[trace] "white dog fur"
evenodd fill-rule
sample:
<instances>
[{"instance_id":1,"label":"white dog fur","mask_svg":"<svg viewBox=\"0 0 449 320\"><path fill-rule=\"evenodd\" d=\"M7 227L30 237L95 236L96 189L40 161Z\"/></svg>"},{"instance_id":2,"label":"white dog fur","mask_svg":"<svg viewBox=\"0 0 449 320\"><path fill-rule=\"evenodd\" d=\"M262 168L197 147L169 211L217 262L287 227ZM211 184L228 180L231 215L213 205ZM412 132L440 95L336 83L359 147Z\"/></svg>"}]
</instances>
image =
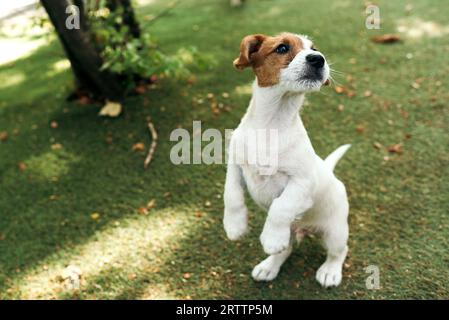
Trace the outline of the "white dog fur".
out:
<instances>
[{"instance_id":1,"label":"white dog fur","mask_svg":"<svg viewBox=\"0 0 449 320\"><path fill-rule=\"evenodd\" d=\"M259 281L270 281L276 277L282 265L291 253L294 234L299 241L307 230L321 234L327 253L327 259L316 272L316 279L323 287L338 286L342 279L342 266L348 250L347 243L349 230L347 221L349 208L345 187L333 174L334 166L351 145L344 145L338 148L323 161L315 152L299 115L299 111L304 101L305 92L317 91L329 79L329 68L326 60L318 72L320 77L309 77L310 69L306 60L307 55L323 55L314 48L312 42L304 36L285 33L274 37L259 35L248 36L242 40L240 57L233 63L239 68L252 67L256 74L256 80L253 85L253 94L248 110L231 137L230 150L237 144L243 143L247 153L252 153L254 146L244 142L255 129L277 129L279 141L277 166L273 175L262 175L258 166L247 162L239 163L228 163L224 195L224 228L229 239L234 240L240 239L248 230L247 211L244 199L244 191L246 187L254 201L268 212L260 240L264 250L270 256L254 267L252 277ZM286 42L290 42L290 51L293 46L291 42L295 42L296 48L287 64L282 59L278 74L273 76L273 66L264 66L264 60L275 65L278 53L276 48L268 48ZM267 73L273 78L269 81L261 80ZM265 50L264 56L258 51Z\"/></svg>"}]
</instances>

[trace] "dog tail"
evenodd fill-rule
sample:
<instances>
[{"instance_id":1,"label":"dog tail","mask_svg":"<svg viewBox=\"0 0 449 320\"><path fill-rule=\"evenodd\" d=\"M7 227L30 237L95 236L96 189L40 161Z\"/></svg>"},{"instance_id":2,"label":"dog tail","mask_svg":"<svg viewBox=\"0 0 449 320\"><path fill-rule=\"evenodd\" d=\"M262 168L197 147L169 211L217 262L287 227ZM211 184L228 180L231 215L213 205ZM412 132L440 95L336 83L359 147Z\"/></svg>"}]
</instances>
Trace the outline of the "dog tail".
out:
<instances>
[{"instance_id":1,"label":"dog tail","mask_svg":"<svg viewBox=\"0 0 449 320\"><path fill-rule=\"evenodd\" d=\"M339 147L334 151L326 157L325 162L331 169L333 171L335 167L338 162L346 152L351 146L351 144L346 144Z\"/></svg>"}]
</instances>

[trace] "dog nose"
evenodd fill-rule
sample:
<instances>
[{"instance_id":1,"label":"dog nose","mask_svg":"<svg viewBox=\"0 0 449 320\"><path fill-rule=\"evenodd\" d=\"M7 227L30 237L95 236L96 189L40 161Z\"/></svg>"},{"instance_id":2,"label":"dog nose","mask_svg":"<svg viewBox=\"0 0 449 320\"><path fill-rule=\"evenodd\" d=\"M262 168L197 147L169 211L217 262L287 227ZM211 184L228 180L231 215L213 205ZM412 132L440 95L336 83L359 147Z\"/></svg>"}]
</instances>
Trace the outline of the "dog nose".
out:
<instances>
[{"instance_id":1,"label":"dog nose","mask_svg":"<svg viewBox=\"0 0 449 320\"><path fill-rule=\"evenodd\" d=\"M312 66L316 68L321 68L324 66L325 60L323 56L318 54L310 54L306 56L306 61Z\"/></svg>"}]
</instances>

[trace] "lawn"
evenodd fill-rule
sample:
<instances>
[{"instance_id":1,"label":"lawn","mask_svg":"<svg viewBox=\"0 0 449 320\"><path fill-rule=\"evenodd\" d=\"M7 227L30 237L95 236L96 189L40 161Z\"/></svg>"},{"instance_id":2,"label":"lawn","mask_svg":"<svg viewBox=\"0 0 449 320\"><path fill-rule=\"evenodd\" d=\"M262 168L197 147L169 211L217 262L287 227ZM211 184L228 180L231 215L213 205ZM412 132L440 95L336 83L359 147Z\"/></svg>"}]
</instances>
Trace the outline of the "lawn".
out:
<instances>
[{"instance_id":1,"label":"lawn","mask_svg":"<svg viewBox=\"0 0 449 320\"><path fill-rule=\"evenodd\" d=\"M124 103L125 112L118 118L98 118L99 106L65 101L73 86L72 77L57 39L50 37L31 54L0 66L0 130L8 134L0 143L0 299L44 298L64 299L354 299L449 298L449 217L448 86L449 82L447 0L414 0L411 8L406 1L376 1L381 11L381 30L365 29L365 9L363 1L248 0L243 8L231 8L227 1L185 0L149 27L166 53L175 53L182 47L195 46L212 57L215 63L207 70L194 70L195 80L162 79L144 94L128 98ZM308 34L339 72L334 75L337 84L308 96L302 117L317 153L324 157L342 143L352 143L352 147L336 169L336 174L347 186L350 204L350 241L342 284L337 288L325 290L314 280L315 272L326 256L317 238L309 237L296 249L273 283L256 283L250 276L252 267L265 257L258 239L266 215L249 200L251 233L237 243L227 241L222 226L224 165L175 165L170 162L170 132L179 126L191 131L193 120L201 120L203 128L233 129L237 126L247 107L250 97L249 85L254 78L250 71L238 72L232 66L242 36L253 33L275 34L286 31ZM150 141L146 125L148 116L152 117L159 134L158 148L148 171L143 169L144 152L133 151L132 145L142 142L149 148ZM72 290L60 280L67 265L76 266L82 273L80 290ZM164 11L167 2L158 0L139 6L138 13L144 26L149 15ZM389 45L372 43L371 36L396 32L399 26L405 26L401 42ZM380 289L367 290L365 267L375 265L380 270ZM224 105L217 113L210 108L214 101ZM153 202L147 213L141 208Z\"/></svg>"}]
</instances>

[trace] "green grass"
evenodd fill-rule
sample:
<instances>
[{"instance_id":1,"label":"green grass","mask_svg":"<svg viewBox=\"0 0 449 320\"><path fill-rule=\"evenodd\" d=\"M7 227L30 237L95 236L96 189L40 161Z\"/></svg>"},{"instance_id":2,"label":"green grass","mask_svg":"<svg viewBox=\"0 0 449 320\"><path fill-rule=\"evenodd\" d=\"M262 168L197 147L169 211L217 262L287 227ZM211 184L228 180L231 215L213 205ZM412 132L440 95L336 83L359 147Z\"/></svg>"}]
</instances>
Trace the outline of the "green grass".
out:
<instances>
[{"instance_id":1,"label":"green grass","mask_svg":"<svg viewBox=\"0 0 449 320\"><path fill-rule=\"evenodd\" d=\"M410 14L405 11L406 1L377 1L381 8L382 30L365 30L363 1L305 1L282 0L248 1L243 8L231 9L226 1L186 0L150 27L165 52L174 53L180 48L194 45L217 60L211 70L196 72L196 82L192 85L183 80L164 80L144 95L126 99L124 115L116 119L99 118L97 106L68 103L64 99L73 87L70 70L57 70L53 66L64 57L57 41L41 47L30 56L0 67L0 131L8 131L9 139L0 143L0 298L133 299L143 298L348 299L449 298L448 246L449 242L448 133L449 69L446 58L449 53L447 36L407 38L395 45L372 44L370 37L377 34L395 32L398 21L432 21L447 29L447 0L415 0ZM202 120L203 128L235 128L244 113L250 97L246 88L253 78L249 71L239 72L233 69L232 60L237 56L240 39L250 33L276 34L282 30L312 35L317 45L343 74L335 79L357 94L351 98L328 87L310 96L302 116L317 153L324 156L343 143L352 143L353 147L337 167L336 173L346 184L350 199L350 249L341 286L330 290L322 289L314 279L314 273L326 256L317 239L309 237L294 252L273 283L255 283L250 276L251 268L265 256L258 240L265 214L249 200L251 233L237 244L226 240L222 227L224 165L173 165L169 160L169 152L174 143L169 141L170 132L180 126L191 130L192 120ZM145 154L131 151L135 142L149 142L145 118L153 118L160 137L154 160L146 172L142 167ZM83 271L81 291L68 290L58 279L64 267L70 264L78 266ZM380 290L366 290L364 267L376 264L380 269ZM217 116L211 112L207 93L213 93L228 108ZM164 0L139 8L140 18L164 9ZM156 199L156 208L141 216L137 210L152 199ZM385 147L403 142L403 154L389 154ZM421 83L418 90L410 86L417 78ZM18 170L18 163L26 164L25 171ZM385 146L379 150L372 146L376 142ZM92 219L91 213L100 213L100 219ZM58 128L51 129L52 120L58 122ZM51 147L56 143L63 145L59 150ZM224 91L230 94L228 99L221 97ZM199 98L205 99L203 104L194 103ZM373 94L365 98L367 89Z\"/></svg>"}]
</instances>

